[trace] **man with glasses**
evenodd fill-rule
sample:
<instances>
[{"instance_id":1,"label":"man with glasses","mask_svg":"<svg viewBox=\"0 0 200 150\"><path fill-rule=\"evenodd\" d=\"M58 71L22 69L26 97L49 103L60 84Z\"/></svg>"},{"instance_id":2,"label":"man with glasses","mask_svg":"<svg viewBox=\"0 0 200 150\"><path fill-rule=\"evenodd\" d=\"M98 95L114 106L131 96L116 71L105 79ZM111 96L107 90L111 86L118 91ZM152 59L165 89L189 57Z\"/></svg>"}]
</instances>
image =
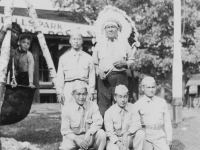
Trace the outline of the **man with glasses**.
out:
<instances>
[{"instance_id":1,"label":"man with glasses","mask_svg":"<svg viewBox=\"0 0 200 150\"><path fill-rule=\"evenodd\" d=\"M168 106L165 100L159 97L155 96L156 90L156 82L153 77L144 77L141 83L142 85L142 91L144 92L144 96L137 101L134 105L134 113L133 118L137 118L138 115L140 122L140 127L145 131L146 137L146 141L144 145L144 150L169 150L171 145L172 139L172 128Z\"/></svg>"},{"instance_id":2,"label":"man with glasses","mask_svg":"<svg viewBox=\"0 0 200 150\"><path fill-rule=\"evenodd\" d=\"M63 137L63 139L62 143L60 147L60 150L70 150L79 149L86 150L91 148L97 150L104 150L106 143L106 136L105 132L101 129L103 123L103 119L99 111L99 109L96 103L91 101L86 101L86 99L88 95L87 88L86 84L82 81L80 81L76 80L72 88L72 94L75 100L69 103L63 107L62 112L61 133Z\"/></svg>"},{"instance_id":3,"label":"man with glasses","mask_svg":"<svg viewBox=\"0 0 200 150\"><path fill-rule=\"evenodd\" d=\"M129 103L128 102L129 95L127 87L123 85L118 85L115 89L115 95L114 97L116 102L117 103L112 106L105 112L104 121L106 132L108 138L107 145L107 150L128 150L126 149L142 150L143 148L143 144L145 140L145 133L137 127L138 122L133 122L132 115L132 110L133 104Z\"/></svg>"}]
</instances>

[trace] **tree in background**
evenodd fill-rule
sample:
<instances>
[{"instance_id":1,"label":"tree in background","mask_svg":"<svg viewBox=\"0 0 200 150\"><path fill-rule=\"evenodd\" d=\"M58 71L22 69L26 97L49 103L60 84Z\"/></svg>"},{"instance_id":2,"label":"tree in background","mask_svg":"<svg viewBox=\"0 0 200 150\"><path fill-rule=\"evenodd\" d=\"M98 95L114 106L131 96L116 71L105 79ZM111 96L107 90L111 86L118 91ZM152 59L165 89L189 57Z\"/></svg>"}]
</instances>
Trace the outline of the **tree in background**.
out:
<instances>
[{"instance_id":1,"label":"tree in background","mask_svg":"<svg viewBox=\"0 0 200 150\"><path fill-rule=\"evenodd\" d=\"M139 38L141 45L135 55L136 59L134 66L132 66L133 70L142 75L144 74L154 76L157 80L160 86L160 92L161 96L169 100L171 99L171 88L172 76L173 46L173 33L174 35L173 26L173 0L103 0L99 1L95 0L62 0L66 5L64 6L74 8L70 11L74 11L82 14L88 23L92 24L92 20L95 20L97 16L99 11L106 5L110 4L115 6L123 10L135 21L137 29L140 35ZM199 0L183 0L182 9L183 9L182 24L183 33L182 38L182 50L183 72L184 79L183 92L185 88L185 83L190 75L198 71L199 71L200 49L200 33L197 26L200 26L198 15L198 11L200 11L200 4ZM167 94L164 93L167 88ZM55 0L56 2L61 0ZM170 97L164 97L168 95ZM77 7L70 7L75 6Z\"/></svg>"},{"instance_id":2,"label":"tree in background","mask_svg":"<svg viewBox=\"0 0 200 150\"><path fill-rule=\"evenodd\" d=\"M200 68L199 69L200 62L199 64L200 56L200 18L198 15L200 11L200 2L197 0L191 1L189 0L184 3L183 2L184 10L185 10L183 14L186 17L184 18L183 19L183 24L182 26L184 30L183 32L182 47L182 57L184 74L183 75L183 90L185 90L185 85L188 80L191 76L191 74L198 73ZM184 104L185 106L187 102L185 97L184 102Z\"/></svg>"}]
</instances>

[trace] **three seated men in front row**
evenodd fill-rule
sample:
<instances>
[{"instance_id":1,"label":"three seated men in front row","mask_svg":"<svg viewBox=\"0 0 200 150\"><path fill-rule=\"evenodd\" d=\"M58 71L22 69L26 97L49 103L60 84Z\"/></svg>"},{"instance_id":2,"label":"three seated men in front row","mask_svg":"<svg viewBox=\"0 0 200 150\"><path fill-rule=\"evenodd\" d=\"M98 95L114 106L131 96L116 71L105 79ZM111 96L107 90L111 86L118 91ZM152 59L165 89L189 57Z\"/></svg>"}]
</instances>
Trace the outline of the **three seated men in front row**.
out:
<instances>
[{"instance_id":1,"label":"three seated men in front row","mask_svg":"<svg viewBox=\"0 0 200 150\"><path fill-rule=\"evenodd\" d=\"M79 81L75 81L72 93L74 101L72 101L62 109L62 116L61 131L63 138L63 140L59 150L69 150L80 149L84 150L88 149L99 150L104 150L105 148L108 150L127 150L131 149L138 150L169 150L169 146L171 145L172 135L172 130L170 118L166 103L164 99L159 98L155 96L156 86L155 79L151 77L147 77L142 80L142 89L144 93L144 97L139 100L134 104L128 103L128 90L126 86L122 85L116 86L114 99L115 97L116 104L112 105L105 113L104 118L104 123L105 131L101 129L103 125L103 119L100 113L98 105L94 102L86 100L87 96L87 87L84 82Z\"/></svg>"}]
</instances>

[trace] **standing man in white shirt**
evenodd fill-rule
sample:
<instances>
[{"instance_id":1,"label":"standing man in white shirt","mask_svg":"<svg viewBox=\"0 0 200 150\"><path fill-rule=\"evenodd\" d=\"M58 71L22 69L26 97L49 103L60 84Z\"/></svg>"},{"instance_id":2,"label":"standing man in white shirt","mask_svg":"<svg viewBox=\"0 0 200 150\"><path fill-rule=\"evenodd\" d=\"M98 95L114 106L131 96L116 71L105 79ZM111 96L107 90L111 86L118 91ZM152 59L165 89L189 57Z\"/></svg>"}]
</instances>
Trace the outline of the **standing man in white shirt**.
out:
<instances>
[{"instance_id":1,"label":"standing man in white shirt","mask_svg":"<svg viewBox=\"0 0 200 150\"><path fill-rule=\"evenodd\" d=\"M95 71L93 61L91 56L82 50L83 38L81 34L77 31L78 32L73 32L71 33L69 43L71 44L71 48L69 49L60 57L59 62L57 74L57 88L58 98L59 102L63 105L65 105L71 101L72 99L72 87L75 81L79 80L87 84L88 86L88 93L89 91L88 99L92 100L95 87Z\"/></svg>"},{"instance_id":2,"label":"standing man in white shirt","mask_svg":"<svg viewBox=\"0 0 200 150\"><path fill-rule=\"evenodd\" d=\"M97 80L98 84L97 90L98 96L98 103L102 116L104 116L105 111L111 106L114 101L114 88L120 84L124 85L128 88L128 77L126 72L134 62L135 47L131 47L128 41L128 37L130 36L132 29L129 30L130 24L124 16L127 15L121 13L121 11L114 7L109 6L102 12L101 12L96 22L97 29L99 25L101 31L95 30L98 38L98 31L102 33L102 35L99 35L101 37L95 46L93 53L93 58L95 66L96 73L98 78ZM124 34L128 32L129 34L126 38ZM105 11L104 15L101 14Z\"/></svg>"},{"instance_id":3,"label":"standing man in white shirt","mask_svg":"<svg viewBox=\"0 0 200 150\"><path fill-rule=\"evenodd\" d=\"M169 150L171 145L172 139L172 128L168 106L165 99L155 96L156 90L156 83L153 77L144 77L141 83L142 85L142 91L144 92L144 96L137 101L134 105L134 116L136 116L132 118L137 118L138 115L139 119L141 122L140 126L142 127L146 134L146 141L144 145L144 150Z\"/></svg>"}]
</instances>

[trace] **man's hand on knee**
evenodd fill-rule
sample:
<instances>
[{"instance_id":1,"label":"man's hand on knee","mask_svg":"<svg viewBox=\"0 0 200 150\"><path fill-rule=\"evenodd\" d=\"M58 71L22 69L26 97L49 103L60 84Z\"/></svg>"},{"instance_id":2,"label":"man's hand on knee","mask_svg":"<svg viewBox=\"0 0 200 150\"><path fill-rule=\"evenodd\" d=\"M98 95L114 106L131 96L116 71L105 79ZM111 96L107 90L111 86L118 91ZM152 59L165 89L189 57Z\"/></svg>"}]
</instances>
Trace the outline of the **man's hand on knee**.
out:
<instances>
[{"instance_id":1,"label":"man's hand on knee","mask_svg":"<svg viewBox=\"0 0 200 150\"><path fill-rule=\"evenodd\" d=\"M83 139L77 136L77 138L76 136L74 140L76 143L81 149L86 150L88 149L88 145L86 141Z\"/></svg>"},{"instance_id":2,"label":"man's hand on knee","mask_svg":"<svg viewBox=\"0 0 200 150\"><path fill-rule=\"evenodd\" d=\"M119 148L119 150L126 150L126 148L122 143L121 141L117 141L116 144Z\"/></svg>"},{"instance_id":3,"label":"man's hand on knee","mask_svg":"<svg viewBox=\"0 0 200 150\"><path fill-rule=\"evenodd\" d=\"M92 144L92 134L91 133L87 131L84 137L84 139L87 143L88 146L91 146Z\"/></svg>"},{"instance_id":4,"label":"man's hand on knee","mask_svg":"<svg viewBox=\"0 0 200 150\"><path fill-rule=\"evenodd\" d=\"M127 148L128 148L128 137L130 134L130 132L127 132L123 134L122 141L123 145Z\"/></svg>"}]
</instances>

